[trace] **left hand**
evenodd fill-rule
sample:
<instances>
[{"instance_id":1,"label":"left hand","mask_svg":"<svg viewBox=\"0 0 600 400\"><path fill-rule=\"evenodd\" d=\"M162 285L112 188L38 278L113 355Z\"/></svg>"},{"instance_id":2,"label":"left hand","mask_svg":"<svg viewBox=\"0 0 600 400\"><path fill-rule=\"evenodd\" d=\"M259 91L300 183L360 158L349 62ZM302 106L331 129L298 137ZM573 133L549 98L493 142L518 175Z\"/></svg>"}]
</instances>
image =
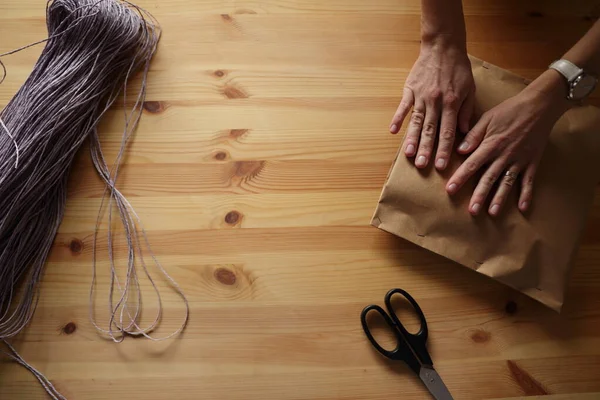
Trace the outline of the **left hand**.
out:
<instances>
[{"instance_id":1,"label":"left hand","mask_svg":"<svg viewBox=\"0 0 600 400\"><path fill-rule=\"evenodd\" d=\"M517 176L521 175L522 181L518 207L523 213L530 207L532 199L534 178L551 130L556 122L569 106L566 96L566 85L556 71L548 70L517 95L506 100L482 115L477 123L466 136L457 151L462 154L471 154L448 181L446 189L449 194L454 194L464 185L471 176L486 165L486 169L476 187L469 204L469 212L475 216L481 211L495 183L500 179L500 183L489 205L488 211L491 216L498 215L508 196Z\"/></svg>"}]
</instances>

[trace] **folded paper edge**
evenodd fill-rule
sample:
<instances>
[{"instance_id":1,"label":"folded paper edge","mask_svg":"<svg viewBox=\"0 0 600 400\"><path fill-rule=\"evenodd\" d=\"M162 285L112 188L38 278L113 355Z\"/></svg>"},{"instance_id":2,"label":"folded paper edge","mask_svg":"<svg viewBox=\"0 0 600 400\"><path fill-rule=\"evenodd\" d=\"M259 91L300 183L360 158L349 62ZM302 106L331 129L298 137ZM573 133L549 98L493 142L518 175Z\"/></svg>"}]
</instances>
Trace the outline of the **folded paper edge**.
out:
<instances>
[{"instance_id":1,"label":"folded paper edge","mask_svg":"<svg viewBox=\"0 0 600 400\"><path fill-rule=\"evenodd\" d=\"M427 236L420 236L413 233L403 232L402 236L398 235L393 229L386 226L379 218L376 213L372 221L372 225L381 230L387 233L392 234L419 246L428 251L460 265L461 268L467 268L496 281L503 285L523 294L527 296L558 313L562 310L563 304L552 296L548 296L546 291L541 291L534 288L519 288L504 281L500 278L496 277L492 277L465 264L464 260L460 260L454 257L442 254L429 246ZM377 210L380 210L378 205Z\"/></svg>"}]
</instances>

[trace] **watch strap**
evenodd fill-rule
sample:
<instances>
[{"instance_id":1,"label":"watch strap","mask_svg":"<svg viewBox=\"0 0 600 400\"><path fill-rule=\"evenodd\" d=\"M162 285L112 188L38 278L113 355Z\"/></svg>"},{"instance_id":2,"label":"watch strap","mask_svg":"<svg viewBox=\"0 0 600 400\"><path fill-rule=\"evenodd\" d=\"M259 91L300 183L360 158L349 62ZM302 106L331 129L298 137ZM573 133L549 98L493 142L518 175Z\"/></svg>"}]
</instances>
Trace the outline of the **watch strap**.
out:
<instances>
[{"instance_id":1,"label":"watch strap","mask_svg":"<svg viewBox=\"0 0 600 400\"><path fill-rule=\"evenodd\" d=\"M555 70L562 74L567 80L570 83L576 79L583 71L583 70L571 62L565 59L561 59L552 63L549 67L550 68Z\"/></svg>"}]
</instances>

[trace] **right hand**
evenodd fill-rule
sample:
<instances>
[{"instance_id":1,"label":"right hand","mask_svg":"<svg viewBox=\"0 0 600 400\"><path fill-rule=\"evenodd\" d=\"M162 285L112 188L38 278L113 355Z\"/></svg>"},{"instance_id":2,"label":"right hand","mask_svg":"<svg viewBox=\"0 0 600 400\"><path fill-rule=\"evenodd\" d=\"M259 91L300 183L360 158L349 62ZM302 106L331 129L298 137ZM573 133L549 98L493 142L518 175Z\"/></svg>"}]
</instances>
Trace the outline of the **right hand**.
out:
<instances>
[{"instance_id":1,"label":"right hand","mask_svg":"<svg viewBox=\"0 0 600 400\"><path fill-rule=\"evenodd\" d=\"M405 156L415 158L415 165L419 168L427 167L432 157L439 123L441 122L440 135L436 156L435 165L438 170L444 170L448 164L453 148L457 124L462 133L469 132L469 122L473 113L475 86L470 63L464 46L454 44L443 41L432 43L422 43L419 59L415 63L406 81L403 92L403 97L390 125L390 133L397 133L411 108L413 108L403 145Z\"/></svg>"}]
</instances>

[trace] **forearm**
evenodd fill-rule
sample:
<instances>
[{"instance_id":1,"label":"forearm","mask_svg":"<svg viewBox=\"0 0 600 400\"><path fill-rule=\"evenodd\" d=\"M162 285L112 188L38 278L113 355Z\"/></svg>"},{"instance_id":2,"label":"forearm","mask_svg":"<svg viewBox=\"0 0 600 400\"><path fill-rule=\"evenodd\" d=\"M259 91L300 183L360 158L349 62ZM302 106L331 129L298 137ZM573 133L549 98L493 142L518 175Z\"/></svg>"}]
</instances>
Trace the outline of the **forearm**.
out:
<instances>
[{"instance_id":1,"label":"forearm","mask_svg":"<svg viewBox=\"0 0 600 400\"><path fill-rule=\"evenodd\" d=\"M421 34L422 42L427 44L441 41L446 42L451 42L456 45L466 48L466 31L461 0L421 0Z\"/></svg>"},{"instance_id":2,"label":"forearm","mask_svg":"<svg viewBox=\"0 0 600 400\"><path fill-rule=\"evenodd\" d=\"M568 51L561 57L567 60L582 68L588 73L596 75L600 75L600 21L597 21L587 33ZM527 91L531 91L535 96L537 92L547 101L551 101L552 105L556 105L561 113L572 107L573 102L566 100L568 89L565 79L556 71L552 69L548 69L529 85Z\"/></svg>"},{"instance_id":3,"label":"forearm","mask_svg":"<svg viewBox=\"0 0 600 400\"><path fill-rule=\"evenodd\" d=\"M597 76L600 75L600 21L597 21L588 32L562 57L568 60L582 68L587 72Z\"/></svg>"}]
</instances>

